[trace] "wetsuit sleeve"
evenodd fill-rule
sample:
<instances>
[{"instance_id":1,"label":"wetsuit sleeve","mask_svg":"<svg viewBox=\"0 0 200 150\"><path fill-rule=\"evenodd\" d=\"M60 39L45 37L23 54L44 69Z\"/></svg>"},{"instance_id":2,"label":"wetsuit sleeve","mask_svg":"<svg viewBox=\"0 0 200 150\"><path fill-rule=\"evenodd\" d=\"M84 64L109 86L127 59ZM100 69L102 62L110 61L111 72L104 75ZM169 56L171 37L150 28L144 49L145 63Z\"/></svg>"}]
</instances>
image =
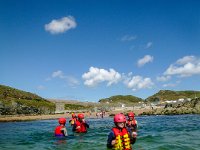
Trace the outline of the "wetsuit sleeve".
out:
<instances>
[{"instance_id":1,"label":"wetsuit sleeve","mask_svg":"<svg viewBox=\"0 0 200 150\"><path fill-rule=\"evenodd\" d=\"M130 143L133 144L136 142L136 138L132 137L130 137Z\"/></svg>"},{"instance_id":2,"label":"wetsuit sleeve","mask_svg":"<svg viewBox=\"0 0 200 150\"><path fill-rule=\"evenodd\" d=\"M130 137L130 143L133 144L136 142L136 137L133 137L132 135L133 131L131 131L130 127L128 130Z\"/></svg>"},{"instance_id":3,"label":"wetsuit sleeve","mask_svg":"<svg viewBox=\"0 0 200 150\"><path fill-rule=\"evenodd\" d=\"M89 125L86 121L85 124L88 129L89 127Z\"/></svg>"},{"instance_id":4,"label":"wetsuit sleeve","mask_svg":"<svg viewBox=\"0 0 200 150\"><path fill-rule=\"evenodd\" d=\"M73 126L72 131L75 132L76 130L76 125L77 127L76 122Z\"/></svg>"},{"instance_id":5,"label":"wetsuit sleeve","mask_svg":"<svg viewBox=\"0 0 200 150\"><path fill-rule=\"evenodd\" d=\"M113 148L112 144L111 143L113 142L111 141L115 139L115 137L114 133L115 132L111 131L108 136L107 143L107 148Z\"/></svg>"}]
</instances>

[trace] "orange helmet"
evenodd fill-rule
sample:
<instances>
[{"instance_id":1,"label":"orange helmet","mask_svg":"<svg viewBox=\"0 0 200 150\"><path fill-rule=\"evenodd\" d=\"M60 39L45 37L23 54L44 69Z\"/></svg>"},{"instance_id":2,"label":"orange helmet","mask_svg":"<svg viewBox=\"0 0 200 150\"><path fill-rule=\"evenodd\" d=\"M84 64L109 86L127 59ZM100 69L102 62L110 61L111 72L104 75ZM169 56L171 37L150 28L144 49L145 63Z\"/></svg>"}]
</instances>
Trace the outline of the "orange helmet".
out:
<instances>
[{"instance_id":1,"label":"orange helmet","mask_svg":"<svg viewBox=\"0 0 200 150\"><path fill-rule=\"evenodd\" d=\"M80 113L82 114L78 114L78 118L80 119L84 119L84 114Z\"/></svg>"},{"instance_id":2,"label":"orange helmet","mask_svg":"<svg viewBox=\"0 0 200 150\"><path fill-rule=\"evenodd\" d=\"M66 119L64 118L59 118L58 122L60 123L58 124L65 124L66 123Z\"/></svg>"},{"instance_id":3,"label":"orange helmet","mask_svg":"<svg viewBox=\"0 0 200 150\"><path fill-rule=\"evenodd\" d=\"M126 122L126 117L122 114L116 114L114 117L114 121L115 123L122 122Z\"/></svg>"},{"instance_id":4,"label":"orange helmet","mask_svg":"<svg viewBox=\"0 0 200 150\"><path fill-rule=\"evenodd\" d=\"M133 112L129 112L128 115L128 117L134 117L134 113Z\"/></svg>"}]
</instances>

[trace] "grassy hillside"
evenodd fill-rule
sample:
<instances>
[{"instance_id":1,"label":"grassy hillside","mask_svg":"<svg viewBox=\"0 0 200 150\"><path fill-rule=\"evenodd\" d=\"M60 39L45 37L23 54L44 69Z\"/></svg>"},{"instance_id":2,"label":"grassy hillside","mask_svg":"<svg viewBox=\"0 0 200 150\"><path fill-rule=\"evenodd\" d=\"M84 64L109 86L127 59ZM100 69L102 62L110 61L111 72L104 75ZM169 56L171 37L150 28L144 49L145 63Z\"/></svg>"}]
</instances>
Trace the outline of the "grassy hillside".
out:
<instances>
[{"instance_id":1,"label":"grassy hillside","mask_svg":"<svg viewBox=\"0 0 200 150\"><path fill-rule=\"evenodd\" d=\"M65 104L65 110L90 110L94 107L92 105L88 105L74 104Z\"/></svg>"},{"instance_id":2,"label":"grassy hillside","mask_svg":"<svg viewBox=\"0 0 200 150\"><path fill-rule=\"evenodd\" d=\"M158 100L162 101L171 100L176 100L181 98L188 99L186 98L190 98L192 99L196 97L200 97L200 91L178 91L164 90L160 90L159 92L147 98L146 101L153 102Z\"/></svg>"},{"instance_id":3,"label":"grassy hillside","mask_svg":"<svg viewBox=\"0 0 200 150\"><path fill-rule=\"evenodd\" d=\"M130 95L122 96L124 95L115 95L117 96L113 96L109 98L101 99L98 101L101 103L116 104L130 104L137 103L141 101L143 101L143 99Z\"/></svg>"},{"instance_id":4,"label":"grassy hillside","mask_svg":"<svg viewBox=\"0 0 200 150\"><path fill-rule=\"evenodd\" d=\"M51 114L55 112L55 104L46 100L39 96L38 95L27 92L13 88L8 86L0 85L0 115L6 115L25 114Z\"/></svg>"}]
</instances>

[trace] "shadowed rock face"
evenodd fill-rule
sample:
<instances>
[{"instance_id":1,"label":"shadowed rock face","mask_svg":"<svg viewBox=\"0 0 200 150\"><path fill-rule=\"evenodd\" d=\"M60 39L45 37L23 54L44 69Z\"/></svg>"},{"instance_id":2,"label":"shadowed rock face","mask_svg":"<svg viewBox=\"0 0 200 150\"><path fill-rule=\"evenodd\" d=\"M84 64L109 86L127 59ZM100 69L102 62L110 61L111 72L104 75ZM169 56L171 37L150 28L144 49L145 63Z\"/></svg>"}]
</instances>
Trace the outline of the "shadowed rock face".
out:
<instances>
[{"instance_id":1,"label":"shadowed rock face","mask_svg":"<svg viewBox=\"0 0 200 150\"><path fill-rule=\"evenodd\" d=\"M196 98L198 99L194 99L188 102L181 103L177 104L166 104L164 108L162 109L157 109L147 112L142 113L142 115L167 115L184 114L200 114L200 98Z\"/></svg>"}]
</instances>

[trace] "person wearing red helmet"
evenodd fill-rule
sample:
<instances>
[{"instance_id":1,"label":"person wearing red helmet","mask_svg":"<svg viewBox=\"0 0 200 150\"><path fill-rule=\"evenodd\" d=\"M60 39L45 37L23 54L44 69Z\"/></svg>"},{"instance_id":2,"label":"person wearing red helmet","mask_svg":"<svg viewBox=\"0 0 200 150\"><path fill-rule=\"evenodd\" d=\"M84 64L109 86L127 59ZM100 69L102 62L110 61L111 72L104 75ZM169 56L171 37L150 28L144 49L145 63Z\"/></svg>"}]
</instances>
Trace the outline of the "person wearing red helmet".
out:
<instances>
[{"instance_id":1,"label":"person wearing red helmet","mask_svg":"<svg viewBox=\"0 0 200 150\"><path fill-rule=\"evenodd\" d=\"M66 122L66 119L64 118L59 118L58 122L59 122L60 125L55 128L55 130L54 135L58 137L61 137L68 136L67 130L65 126Z\"/></svg>"},{"instance_id":2,"label":"person wearing red helmet","mask_svg":"<svg viewBox=\"0 0 200 150\"><path fill-rule=\"evenodd\" d=\"M72 127L74 125L77 120L77 116L73 113L72 112L72 117L69 121L69 122L71 125Z\"/></svg>"},{"instance_id":3,"label":"person wearing red helmet","mask_svg":"<svg viewBox=\"0 0 200 150\"><path fill-rule=\"evenodd\" d=\"M126 122L126 126L131 135L132 135L134 142L135 143L137 135L137 129L138 125L137 127L137 121L134 116L135 116L133 112L129 112L128 115L128 120Z\"/></svg>"},{"instance_id":4,"label":"person wearing red helmet","mask_svg":"<svg viewBox=\"0 0 200 150\"><path fill-rule=\"evenodd\" d=\"M110 148L122 150L132 150L131 144L133 144L131 138L130 134L127 129L126 126L126 118L123 114L119 113L121 114L116 114L114 117L115 128L114 126L108 136L107 145L108 148Z\"/></svg>"},{"instance_id":5,"label":"person wearing red helmet","mask_svg":"<svg viewBox=\"0 0 200 150\"><path fill-rule=\"evenodd\" d=\"M86 133L87 132L87 128L89 128L89 127L88 123L84 120L84 114L80 113L79 115L78 113L78 119L73 126L72 132L73 131L77 133Z\"/></svg>"}]
</instances>

